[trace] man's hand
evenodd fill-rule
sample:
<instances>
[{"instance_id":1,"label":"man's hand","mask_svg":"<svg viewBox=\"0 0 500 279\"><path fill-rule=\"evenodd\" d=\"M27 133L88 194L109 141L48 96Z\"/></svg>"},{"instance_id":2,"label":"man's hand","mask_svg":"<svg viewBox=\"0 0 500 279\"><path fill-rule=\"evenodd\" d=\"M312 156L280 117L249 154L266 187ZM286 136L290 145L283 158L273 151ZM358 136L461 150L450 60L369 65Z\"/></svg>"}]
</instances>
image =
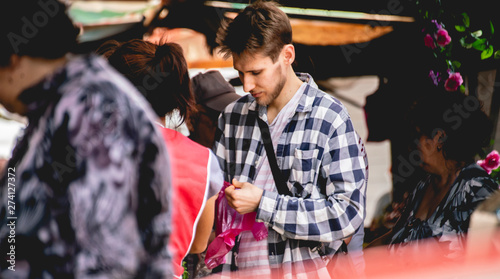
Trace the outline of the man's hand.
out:
<instances>
[{"instance_id":1,"label":"man's hand","mask_svg":"<svg viewBox=\"0 0 500 279\"><path fill-rule=\"evenodd\" d=\"M244 214L256 211L261 199L263 192L263 190L250 183L246 182L240 182L235 179L232 180L232 185L226 188L225 192L226 198L230 206L236 210L239 214Z\"/></svg>"}]
</instances>

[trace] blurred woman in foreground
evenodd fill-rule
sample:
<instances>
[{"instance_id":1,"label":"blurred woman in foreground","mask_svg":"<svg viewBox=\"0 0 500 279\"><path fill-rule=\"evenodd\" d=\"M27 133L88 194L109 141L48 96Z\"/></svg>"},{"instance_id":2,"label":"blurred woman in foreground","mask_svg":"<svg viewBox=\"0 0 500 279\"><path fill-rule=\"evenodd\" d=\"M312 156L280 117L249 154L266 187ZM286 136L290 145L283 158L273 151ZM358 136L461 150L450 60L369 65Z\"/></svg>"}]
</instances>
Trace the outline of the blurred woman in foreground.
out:
<instances>
[{"instance_id":1,"label":"blurred woman in foreground","mask_svg":"<svg viewBox=\"0 0 500 279\"><path fill-rule=\"evenodd\" d=\"M167 152L160 133L154 125L154 115L146 101L129 81L96 55L68 55L74 46L79 32L66 13L66 7L58 1L17 0L4 2L0 14L0 102L10 111L26 116L29 123L16 145L0 183L0 253L12 261L0 261L0 278L79 278L83 277L108 278L154 278L171 276L171 258L167 248L170 232L170 165Z\"/></svg>"}]
</instances>

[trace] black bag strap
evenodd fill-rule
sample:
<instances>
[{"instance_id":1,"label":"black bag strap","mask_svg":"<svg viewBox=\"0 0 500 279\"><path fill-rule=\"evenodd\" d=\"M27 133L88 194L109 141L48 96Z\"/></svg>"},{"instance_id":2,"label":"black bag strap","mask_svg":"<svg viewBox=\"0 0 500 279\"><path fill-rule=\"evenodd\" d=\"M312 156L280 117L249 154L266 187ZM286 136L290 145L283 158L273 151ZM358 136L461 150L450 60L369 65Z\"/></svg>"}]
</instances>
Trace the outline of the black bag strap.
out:
<instances>
[{"instance_id":1,"label":"black bag strap","mask_svg":"<svg viewBox=\"0 0 500 279\"><path fill-rule=\"evenodd\" d=\"M271 139L269 128L267 124L261 119L256 114L256 118L261 131L261 133L267 155L268 160L270 165L274 180L279 194L284 195L293 196L287 186L286 182L283 177L281 170L278 166Z\"/></svg>"},{"instance_id":2,"label":"black bag strap","mask_svg":"<svg viewBox=\"0 0 500 279\"><path fill-rule=\"evenodd\" d=\"M271 139L269 128L267 124L261 119L256 114L256 117L261 133L268 159L272 172L275 183L279 193L283 195L293 196L288 188L284 179L281 171L278 166ZM348 252L347 244L343 240L341 246L338 250L337 253L347 254ZM318 242L313 242L313 246L317 246L318 250L322 244L318 245Z\"/></svg>"}]
</instances>

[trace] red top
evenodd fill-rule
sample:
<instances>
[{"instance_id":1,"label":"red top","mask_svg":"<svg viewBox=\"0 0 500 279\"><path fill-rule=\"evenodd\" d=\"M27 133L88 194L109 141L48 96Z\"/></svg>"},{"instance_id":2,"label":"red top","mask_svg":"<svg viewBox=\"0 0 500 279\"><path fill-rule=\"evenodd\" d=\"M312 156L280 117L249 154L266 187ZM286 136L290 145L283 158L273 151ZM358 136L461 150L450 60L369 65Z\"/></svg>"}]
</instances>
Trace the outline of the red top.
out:
<instances>
[{"instance_id":1,"label":"red top","mask_svg":"<svg viewBox=\"0 0 500 279\"><path fill-rule=\"evenodd\" d=\"M174 275L179 276L183 274L182 260L188 253L194 238L199 216L201 216L207 197L210 182L209 175L208 165L210 153L209 149L196 143L175 130L163 128L161 130L165 140L170 158L173 190L172 191L172 232L170 236L169 248L173 255Z\"/></svg>"}]
</instances>

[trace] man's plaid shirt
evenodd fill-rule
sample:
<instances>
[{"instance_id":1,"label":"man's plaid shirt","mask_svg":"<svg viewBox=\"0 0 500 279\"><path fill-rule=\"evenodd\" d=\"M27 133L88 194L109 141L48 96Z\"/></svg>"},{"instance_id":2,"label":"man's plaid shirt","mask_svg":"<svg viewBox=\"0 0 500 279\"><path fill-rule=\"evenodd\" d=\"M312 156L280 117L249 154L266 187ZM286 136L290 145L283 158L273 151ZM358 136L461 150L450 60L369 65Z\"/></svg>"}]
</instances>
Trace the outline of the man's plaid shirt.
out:
<instances>
[{"instance_id":1,"label":"man's plaid shirt","mask_svg":"<svg viewBox=\"0 0 500 279\"><path fill-rule=\"evenodd\" d=\"M276 192L264 191L261 201L257 210L257 221L265 222L269 229L269 259L272 268L281 267L280 273L296 276L300 274L316 276L341 245L343 239L353 235L363 222L368 165L363 142L354 129L348 112L341 102L318 89L311 76L307 74L298 73L299 78L308 83L294 114L281 135L276 152L277 161L284 177L288 178L287 185L294 196L280 195ZM251 95L246 95L228 106L220 117L216 134L214 149L225 175L225 180L230 182L234 177L240 181L253 183L256 178L256 166L266 152L255 116L267 121L266 107L259 106ZM234 270L237 265L234 255L229 255L222 270ZM231 253L237 253L234 248Z\"/></svg>"}]
</instances>

